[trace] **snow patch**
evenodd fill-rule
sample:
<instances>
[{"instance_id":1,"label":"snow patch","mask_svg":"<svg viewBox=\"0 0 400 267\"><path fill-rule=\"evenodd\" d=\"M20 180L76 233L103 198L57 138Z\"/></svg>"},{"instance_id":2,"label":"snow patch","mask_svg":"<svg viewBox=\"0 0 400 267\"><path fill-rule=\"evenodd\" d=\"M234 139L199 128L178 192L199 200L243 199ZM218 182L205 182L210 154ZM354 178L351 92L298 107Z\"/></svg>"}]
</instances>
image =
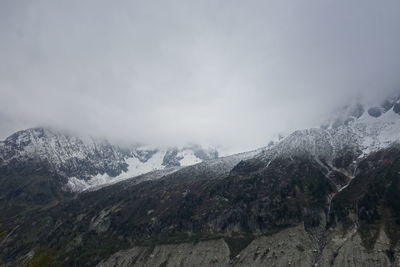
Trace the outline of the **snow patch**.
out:
<instances>
[{"instance_id":1,"label":"snow patch","mask_svg":"<svg viewBox=\"0 0 400 267\"><path fill-rule=\"evenodd\" d=\"M161 150L156 153L149 159L145 162L140 161L139 159L135 157L128 158L124 161L128 164L128 170L115 177L112 177L106 174L98 174L92 177L88 180L81 180L75 177L68 178L67 188L72 191L79 192L86 191L86 190L105 185L109 185L147 173L166 168L162 165L163 159L166 153L166 150ZM187 166L196 164L201 162L202 160L198 158L194 155L193 151L189 150L183 150L178 153L179 158L183 158L180 161L181 166Z\"/></svg>"}]
</instances>

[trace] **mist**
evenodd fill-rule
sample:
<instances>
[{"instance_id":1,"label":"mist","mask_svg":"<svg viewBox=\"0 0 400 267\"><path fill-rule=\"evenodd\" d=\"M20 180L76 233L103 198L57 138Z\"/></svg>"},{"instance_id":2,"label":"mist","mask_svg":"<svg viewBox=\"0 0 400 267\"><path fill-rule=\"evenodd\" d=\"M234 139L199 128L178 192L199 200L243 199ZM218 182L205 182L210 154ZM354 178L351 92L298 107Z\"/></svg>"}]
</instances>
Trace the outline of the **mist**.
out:
<instances>
[{"instance_id":1,"label":"mist","mask_svg":"<svg viewBox=\"0 0 400 267\"><path fill-rule=\"evenodd\" d=\"M123 143L142 143L157 146L181 145L191 143L224 147L236 152L261 147L279 133L287 133L296 129L317 126L337 108L356 98L365 101L377 101L394 91L400 89L400 5L400 1L323 1L319 0L299 1L110 1L94 0L80 1L68 0L18 1L6 0L0 2L0 134L1 140L16 130L38 126L54 127L82 134L104 137Z\"/></svg>"}]
</instances>

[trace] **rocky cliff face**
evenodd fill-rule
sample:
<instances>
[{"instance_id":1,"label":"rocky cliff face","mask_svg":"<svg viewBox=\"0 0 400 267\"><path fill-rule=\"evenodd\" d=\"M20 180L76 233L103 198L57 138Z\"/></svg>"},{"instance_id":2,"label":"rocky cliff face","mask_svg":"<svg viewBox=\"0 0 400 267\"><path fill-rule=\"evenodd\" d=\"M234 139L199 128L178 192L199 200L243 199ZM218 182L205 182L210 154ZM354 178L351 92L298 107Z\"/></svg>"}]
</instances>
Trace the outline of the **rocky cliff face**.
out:
<instances>
[{"instance_id":1,"label":"rocky cliff face","mask_svg":"<svg viewBox=\"0 0 400 267\"><path fill-rule=\"evenodd\" d=\"M207 264L218 266L369 266L373 263L383 266L395 266L398 261L398 232L400 228L397 217L400 212L393 195L399 195L400 147L395 146L372 154L359 162L355 177L350 180L342 173L322 164L312 156L277 157L271 162L262 157L251 158L240 163L229 172L210 172L208 168L201 168L196 165L175 172L157 180L129 185L129 181L82 194L76 199L39 212L24 219L18 231L7 237L3 244L3 259L6 261L32 253L38 241L56 251L66 266L76 264L80 266L147 266L155 264L166 266L178 266L181 262L193 266L203 266ZM220 161L221 167L229 163ZM347 187L339 187L344 183L348 183Z\"/></svg>"},{"instance_id":2,"label":"rocky cliff face","mask_svg":"<svg viewBox=\"0 0 400 267\"><path fill-rule=\"evenodd\" d=\"M173 167L187 166L218 157L218 152L213 149L204 149L199 146L193 145L181 148L174 148L162 149L134 146L126 148L111 144L106 140L99 140L92 138L82 138L46 128L34 128L17 132L0 143L0 170L4 173L9 171L31 173L37 171L45 171L55 175L63 177L66 182L65 190L81 191L89 188L119 181L137 176L151 171Z\"/></svg>"},{"instance_id":3,"label":"rocky cliff face","mask_svg":"<svg viewBox=\"0 0 400 267\"><path fill-rule=\"evenodd\" d=\"M51 205L40 206L7 220L0 229L5 233L1 241L1 260L10 267L17 262L28 263L43 255L43 248L64 266L304 266L399 266L400 205L397 197L400 193L400 148L399 143L400 117L395 108L398 103L396 99L378 107L380 114L363 105L344 113L343 118L320 128L297 131L276 143L257 151L221 158L207 160L197 164L181 168L176 162L182 162L179 150L168 150L159 165L172 167L154 171L114 184L85 191L73 198L63 199ZM142 153L146 159L150 153Z\"/></svg>"},{"instance_id":4,"label":"rocky cliff face","mask_svg":"<svg viewBox=\"0 0 400 267\"><path fill-rule=\"evenodd\" d=\"M356 231L344 236L340 233L332 233L329 241L320 252L313 238L304 228L302 224L273 234L256 238L236 255L231 253L235 250L232 244L224 239L219 239L194 243L187 243L164 245L157 245L153 247L139 246L116 253L106 260L99 263L97 267L160 266L191 266L195 267L208 266L271 266L282 267L286 266L305 267L319 266L324 267L330 267L379 266L399 266L400 248L390 248L390 242L383 230L378 233L379 238L373 249L368 250L363 246L360 235Z\"/></svg>"}]
</instances>

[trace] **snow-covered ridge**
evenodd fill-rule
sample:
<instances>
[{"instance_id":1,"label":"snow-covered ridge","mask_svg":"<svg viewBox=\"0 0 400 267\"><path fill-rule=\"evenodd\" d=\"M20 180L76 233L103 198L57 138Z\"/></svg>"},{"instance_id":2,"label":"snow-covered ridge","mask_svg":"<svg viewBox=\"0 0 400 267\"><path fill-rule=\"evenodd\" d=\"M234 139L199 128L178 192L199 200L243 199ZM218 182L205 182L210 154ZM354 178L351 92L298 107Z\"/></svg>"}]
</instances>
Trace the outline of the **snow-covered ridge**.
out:
<instances>
[{"instance_id":1,"label":"snow-covered ridge","mask_svg":"<svg viewBox=\"0 0 400 267\"><path fill-rule=\"evenodd\" d=\"M178 171L183 171L189 175L198 171L206 171L210 176L211 172L214 176L223 176L229 173L236 164L243 160L247 160L261 153L266 148L261 148L256 150L225 156L203 161L195 160L199 162L192 165L192 162L189 164L176 167L149 169L142 173L136 173L128 175L122 174L119 176L111 178L105 175L98 175L87 181L81 180L71 177L68 182L67 187L75 191L92 191L97 190L105 186L108 186L123 181L127 182L130 184L136 184L145 181L159 179ZM182 153L185 154L189 152L187 151ZM128 179L132 177L136 177L133 179ZM193 158L192 154L189 158Z\"/></svg>"},{"instance_id":2,"label":"snow-covered ridge","mask_svg":"<svg viewBox=\"0 0 400 267\"><path fill-rule=\"evenodd\" d=\"M319 159L323 159L328 162L339 156L344 151L349 151L360 158L365 156L372 152L385 148L396 142L399 142L400 136L400 98L394 98L390 104L388 100L379 107L374 106L370 107L356 104L345 109L335 118L320 128L314 128L296 131L272 146L263 153L262 157L290 156L297 155L311 155Z\"/></svg>"},{"instance_id":3,"label":"snow-covered ridge","mask_svg":"<svg viewBox=\"0 0 400 267\"><path fill-rule=\"evenodd\" d=\"M291 157L297 155L313 156L321 162L335 168L334 160L347 157L346 153L351 154L351 160L364 157L370 153L389 146L395 142L399 142L400 134L400 97L389 99L377 106L369 106L358 104L348 106L321 127L296 131L286 137L255 152L215 160L218 156L218 152L214 149L205 149L194 145L181 148L172 148L164 149L134 146L122 148L107 141L90 138L83 139L45 128L35 128L17 132L0 143L0 168L25 169L33 164L35 170L44 167L61 176L67 178L66 189L76 191L82 191L117 182L157 170L177 170L183 166L193 165L206 160L212 160L205 164L196 166L207 168L218 168L223 165L224 171L240 161L255 157L262 157L269 161L273 158L279 156Z\"/></svg>"},{"instance_id":4,"label":"snow-covered ridge","mask_svg":"<svg viewBox=\"0 0 400 267\"><path fill-rule=\"evenodd\" d=\"M35 169L45 168L52 172L68 179L67 188L74 191L80 191L107 183L112 183L133 177L152 171L167 168L192 165L205 160L217 158L219 153L214 149L204 149L199 146L193 145L180 148L173 148L161 149L136 146L126 147L111 144L106 140L100 140L88 137L84 139L47 128L34 128L17 132L0 142L0 168L25 168L32 165Z\"/></svg>"},{"instance_id":5,"label":"snow-covered ridge","mask_svg":"<svg viewBox=\"0 0 400 267\"><path fill-rule=\"evenodd\" d=\"M127 170L114 177L106 173L99 173L86 180L75 178L77 177L69 177L68 182L66 187L74 191L83 191L101 186L102 185L109 185L134 177L157 170L169 169L177 170L181 167L193 165L201 162L204 160L197 157L192 149L184 148L180 150L176 149L159 150L155 153L146 161L142 161L135 157L131 157L124 159L127 165ZM171 151L177 151L176 155L171 160ZM217 157L216 153L215 157Z\"/></svg>"}]
</instances>

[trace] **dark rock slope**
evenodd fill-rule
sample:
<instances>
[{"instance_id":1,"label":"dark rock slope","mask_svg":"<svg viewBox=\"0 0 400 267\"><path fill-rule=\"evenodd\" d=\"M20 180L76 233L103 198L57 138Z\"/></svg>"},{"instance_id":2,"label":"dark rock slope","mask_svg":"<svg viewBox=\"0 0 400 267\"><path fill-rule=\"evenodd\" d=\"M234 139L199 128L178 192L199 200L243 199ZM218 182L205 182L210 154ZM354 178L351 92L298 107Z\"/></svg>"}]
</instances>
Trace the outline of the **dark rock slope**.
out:
<instances>
[{"instance_id":1,"label":"dark rock slope","mask_svg":"<svg viewBox=\"0 0 400 267\"><path fill-rule=\"evenodd\" d=\"M42 144L41 137L18 135L0 144L2 150L0 180L0 264L7 266L25 265L30 266L138 266L350 266L400 266L400 184L400 146L396 143L399 139L400 119L398 112L399 97L374 107L355 106L344 110L344 114L321 128L298 131L260 151L211 160L216 154L192 150L188 153L172 149L164 152L158 163L164 168L104 187L104 183L75 195L62 189L69 177L60 169L83 174L81 181L87 182L93 178L84 178L85 174L95 175L90 166L99 171L108 175L119 162L133 164L149 159L157 154L150 151L130 154L130 162L124 156L128 151L104 149L104 161L89 145L87 155L84 148L68 152L75 139L60 146L50 140ZM187 167L179 166L186 154L191 158L208 158L204 162ZM78 158L91 161L86 165L75 164ZM80 173L79 166L86 166ZM92 154L100 157L92 160Z\"/></svg>"},{"instance_id":2,"label":"dark rock slope","mask_svg":"<svg viewBox=\"0 0 400 267\"><path fill-rule=\"evenodd\" d=\"M188 167L158 180L128 185L128 181L95 191L82 194L76 199L28 215L18 224L18 228L1 241L3 262L23 261L32 256L39 245L52 251L65 266L92 266L102 261L101 266L150 266L155 256L161 266L175 266L187 256L177 251L183 251L200 254L192 259L193 266L202 266L206 263L216 266L232 265L245 266L272 264L279 266L290 266L289 261L296 262L295 266L374 266L369 264L376 261L381 266L395 266L398 261L398 241L400 208L397 197L399 193L400 147L393 147L374 153L359 163L353 180L344 173L326 165L312 155L268 158L260 156L241 162L228 173L220 172L210 173L208 168ZM208 246L214 246L214 250L207 250ZM342 186L350 181L349 186Z\"/></svg>"}]
</instances>

